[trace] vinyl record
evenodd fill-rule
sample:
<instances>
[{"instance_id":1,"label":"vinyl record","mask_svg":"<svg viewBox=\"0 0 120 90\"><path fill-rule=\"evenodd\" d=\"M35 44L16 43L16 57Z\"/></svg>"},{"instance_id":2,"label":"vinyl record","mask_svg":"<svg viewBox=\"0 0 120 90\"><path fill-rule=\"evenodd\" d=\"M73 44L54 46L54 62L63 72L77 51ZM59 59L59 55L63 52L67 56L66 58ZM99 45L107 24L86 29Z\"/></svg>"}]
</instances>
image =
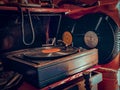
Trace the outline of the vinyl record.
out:
<instances>
[{"instance_id":1,"label":"vinyl record","mask_svg":"<svg viewBox=\"0 0 120 90\"><path fill-rule=\"evenodd\" d=\"M116 34L118 30L118 26L117 25L111 17L103 13L89 13L91 14L87 14L76 20L71 20L71 25L69 23L66 23L67 26L65 26L65 24L64 23L61 29L64 29L61 31L60 29L60 32L64 32L69 31L72 35L73 39L72 43L74 48L75 47L82 47L88 49L96 48L98 49L99 57L99 64L104 64L108 63L117 55L118 51L118 47L116 43L116 38L117 38ZM71 26L70 30L65 28L68 27L70 27ZM68 20L67 18L66 22ZM65 23L64 20L63 22ZM70 20L69 21L70 23Z\"/></svg>"},{"instance_id":2,"label":"vinyl record","mask_svg":"<svg viewBox=\"0 0 120 90\"><path fill-rule=\"evenodd\" d=\"M59 58L70 55L76 53L77 53L78 49L77 48L67 47L69 48L61 47L43 47L39 48L34 48L29 50L29 52L25 52L23 55L24 58L34 59L33 60L35 59L38 60L51 60Z\"/></svg>"}]
</instances>

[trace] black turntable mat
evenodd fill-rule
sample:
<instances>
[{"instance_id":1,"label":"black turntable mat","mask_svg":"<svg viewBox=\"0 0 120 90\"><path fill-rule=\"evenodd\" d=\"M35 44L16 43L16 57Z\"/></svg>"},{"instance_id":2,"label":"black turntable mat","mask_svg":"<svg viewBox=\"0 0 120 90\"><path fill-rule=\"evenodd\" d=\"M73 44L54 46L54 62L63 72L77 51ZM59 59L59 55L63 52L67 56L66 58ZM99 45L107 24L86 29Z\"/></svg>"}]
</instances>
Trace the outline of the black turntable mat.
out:
<instances>
[{"instance_id":1,"label":"black turntable mat","mask_svg":"<svg viewBox=\"0 0 120 90\"><path fill-rule=\"evenodd\" d=\"M118 30L118 26L117 25L111 17L103 13L89 13L91 14L87 14L76 20L71 20L67 18L66 22L67 22L65 25L65 20L62 22L63 24L61 28L60 33L60 35L62 31L63 35L65 31L66 33L66 31L71 33L72 34L73 42L72 40L72 45L75 47L82 47L88 49L96 48L98 49L99 59L99 64L104 64L108 63L113 60L113 58L117 55L118 51L118 47L119 48L116 43L117 42L116 39L116 34ZM71 23L68 22L72 21L71 22ZM59 35L58 37L60 37ZM71 28L68 28L69 27Z\"/></svg>"},{"instance_id":2,"label":"black turntable mat","mask_svg":"<svg viewBox=\"0 0 120 90\"><path fill-rule=\"evenodd\" d=\"M40 60L51 60L66 56L73 54L78 52L78 49L76 48L68 47L70 48L66 47L68 48L64 47L42 47L40 48L34 48L29 50L29 52L25 52L23 55L24 58L34 59L33 60L35 59Z\"/></svg>"}]
</instances>

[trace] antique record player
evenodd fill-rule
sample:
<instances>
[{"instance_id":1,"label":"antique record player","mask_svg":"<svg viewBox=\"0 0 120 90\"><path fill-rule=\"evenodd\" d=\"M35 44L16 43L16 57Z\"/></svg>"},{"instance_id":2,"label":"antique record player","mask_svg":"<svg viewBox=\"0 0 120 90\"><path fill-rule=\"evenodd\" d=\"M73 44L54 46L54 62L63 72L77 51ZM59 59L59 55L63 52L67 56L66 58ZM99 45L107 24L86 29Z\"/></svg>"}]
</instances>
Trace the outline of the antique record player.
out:
<instances>
[{"instance_id":1,"label":"antique record player","mask_svg":"<svg viewBox=\"0 0 120 90\"><path fill-rule=\"evenodd\" d=\"M109 4L101 3L99 3L98 0L94 0L94 3L90 4L85 4L85 7L83 6L84 4L79 3L81 8L74 10L68 10L64 15L60 15L60 19L61 20L57 21L57 24L53 21L54 22L50 22L49 16L45 19L46 21L42 24L47 23L45 28L45 26L44 25L45 33L49 36L43 36L47 39L46 43L42 47L43 42L39 42L40 46L39 47L36 40L36 46L28 47L26 44L24 49L17 50L5 53L3 57L4 61L8 68L12 69L22 74L26 80L27 81L33 85L39 88L42 88L48 86L53 83L64 79L68 77L76 74L99 64L100 66L108 64L113 61L114 61L114 58L118 56L119 50L119 34L118 18L113 17L117 15L116 11L114 12L113 13L111 8L105 8L115 3L114 1ZM57 25L58 23L59 24L55 32L55 28L53 31L54 26ZM53 27L51 27L50 28L48 23L53 23ZM52 44L50 43L51 44L47 43L52 41ZM39 39L42 41L40 38L36 39L39 41ZM62 2L60 2L59 5L60 6ZM53 17L53 20L57 19ZM49 40L52 38L52 40L50 41ZM64 0L60 0L63 1L64 4ZM100 2L104 1L100 0ZM110 15L115 14L112 16Z\"/></svg>"},{"instance_id":2,"label":"antique record player","mask_svg":"<svg viewBox=\"0 0 120 90\"><path fill-rule=\"evenodd\" d=\"M26 80L32 84L33 85L37 87L42 88L57 81L65 78L72 75L84 70L85 70L93 66L97 65L98 61L98 54L97 49L93 49L89 50L82 48L66 47L61 46L63 47L55 46L46 46L44 47L36 48L24 49L11 52L6 54L7 61L10 68L20 73L22 73Z\"/></svg>"},{"instance_id":3,"label":"antique record player","mask_svg":"<svg viewBox=\"0 0 120 90\"><path fill-rule=\"evenodd\" d=\"M38 32L39 29L41 31L38 33L31 31L29 31L33 34L34 34L31 38L31 34L26 31L23 32L25 32L22 38L21 37L20 26L21 24L24 30L28 30L32 28L27 28L27 25L22 23L15 23L16 17L19 13L16 14L14 11L13 15L15 15L15 16L13 20L11 20L11 22L15 22L11 25L15 28L14 23L16 27L17 25L17 29L11 29L8 32L8 36L9 34L11 35L12 34L12 38L13 43L12 44L8 49L7 53L4 53L3 58L2 58L5 65L7 69L11 69L23 74L24 78L33 85L37 87L42 88L48 85L72 75L87 69L98 64L98 53L97 49L93 48L95 49L87 50L86 48L80 47L82 46L76 47L72 46L73 41L73 37L71 33L66 31L61 35L63 39L58 39L57 36L60 33L59 28L60 23L62 18L61 16L61 12L53 13L45 13L40 14L35 12L32 13L28 10L27 14L32 16L27 17L26 12L24 17L24 10L22 13L21 11L22 21L27 22L30 18L33 22L33 26L36 26L34 30ZM45 39L49 41L50 39L48 38L53 38L52 36L54 36L54 38L52 42L52 44L50 43L44 44L41 38ZM50 37L47 37L47 35L42 37L41 33L42 34L47 32L50 32ZM17 32L18 29L18 34L13 35L15 34L12 32ZM34 43L32 43L32 39L35 39ZM9 48L13 48L12 49L9 53ZM4 37L3 40L4 42L6 39L6 35L4 41ZM31 25L32 25L32 21L31 23L27 23ZM50 26L49 25L53 24L53 26L48 27ZM57 9L51 9L54 11ZM50 31L46 29L50 29L52 31ZM36 38L34 38L34 35L36 35ZM21 39L25 39L22 42ZM54 21L51 23L52 19ZM36 27L40 25L42 26L38 27ZM24 35L28 35L29 36L24 36ZM40 35L40 38L37 37ZM8 43L10 43L8 39ZM40 45L42 42L42 46ZM53 30L57 29L56 30L56 31ZM27 37L30 36L30 38ZM17 37L15 38L13 38L13 37ZM19 40L16 39L18 38ZM4 46L5 42L3 45Z\"/></svg>"}]
</instances>

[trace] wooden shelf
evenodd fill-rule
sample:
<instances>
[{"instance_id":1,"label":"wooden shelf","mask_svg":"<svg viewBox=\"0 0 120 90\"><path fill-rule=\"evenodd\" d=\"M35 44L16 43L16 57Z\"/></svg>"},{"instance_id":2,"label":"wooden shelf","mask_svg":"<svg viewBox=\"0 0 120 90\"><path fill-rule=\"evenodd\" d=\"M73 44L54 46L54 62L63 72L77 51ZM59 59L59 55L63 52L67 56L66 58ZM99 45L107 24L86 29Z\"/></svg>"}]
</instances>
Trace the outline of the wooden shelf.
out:
<instances>
[{"instance_id":1,"label":"wooden shelf","mask_svg":"<svg viewBox=\"0 0 120 90\"><path fill-rule=\"evenodd\" d=\"M55 8L47 8L33 7L22 7L23 12L24 11L29 10L31 12L44 13L64 13L69 11L69 9ZM16 6L0 6L0 11L18 11L18 7Z\"/></svg>"}]
</instances>

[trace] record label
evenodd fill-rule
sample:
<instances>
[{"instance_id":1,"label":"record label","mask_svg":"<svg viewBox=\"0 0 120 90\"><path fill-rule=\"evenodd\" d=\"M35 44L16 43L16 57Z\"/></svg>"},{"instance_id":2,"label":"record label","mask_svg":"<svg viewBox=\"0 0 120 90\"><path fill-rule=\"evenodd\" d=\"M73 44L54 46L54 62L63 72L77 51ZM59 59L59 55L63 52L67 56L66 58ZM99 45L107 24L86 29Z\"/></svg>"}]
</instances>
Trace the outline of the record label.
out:
<instances>
[{"instance_id":1,"label":"record label","mask_svg":"<svg viewBox=\"0 0 120 90\"><path fill-rule=\"evenodd\" d=\"M64 32L62 37L63 41L67 46L72 44L72 36L70 32L66 31Z\"/></svg>"},{"instance_id":2,"label":"record label","mask_svg":"<svg viewBox=\"0 0 120 90\"><path fill-rule=\"evenodd\" d=\"M51 49L46 49L42 50L42 53L51 53L58 52L62 49L56 48L49 48Z\"/></svg>"},{"instance_id":3,"label":"record label","mask_svg":"<svg viewBox=\"0 0 120 90\"><path fill-rule=\"evenodd\" d=\"M98 38L95 32L91 31L89 31L85 33L84 40L85 44L90 48L95 48L97 46L98 42Z\"/></svg>"}]
</instances>

